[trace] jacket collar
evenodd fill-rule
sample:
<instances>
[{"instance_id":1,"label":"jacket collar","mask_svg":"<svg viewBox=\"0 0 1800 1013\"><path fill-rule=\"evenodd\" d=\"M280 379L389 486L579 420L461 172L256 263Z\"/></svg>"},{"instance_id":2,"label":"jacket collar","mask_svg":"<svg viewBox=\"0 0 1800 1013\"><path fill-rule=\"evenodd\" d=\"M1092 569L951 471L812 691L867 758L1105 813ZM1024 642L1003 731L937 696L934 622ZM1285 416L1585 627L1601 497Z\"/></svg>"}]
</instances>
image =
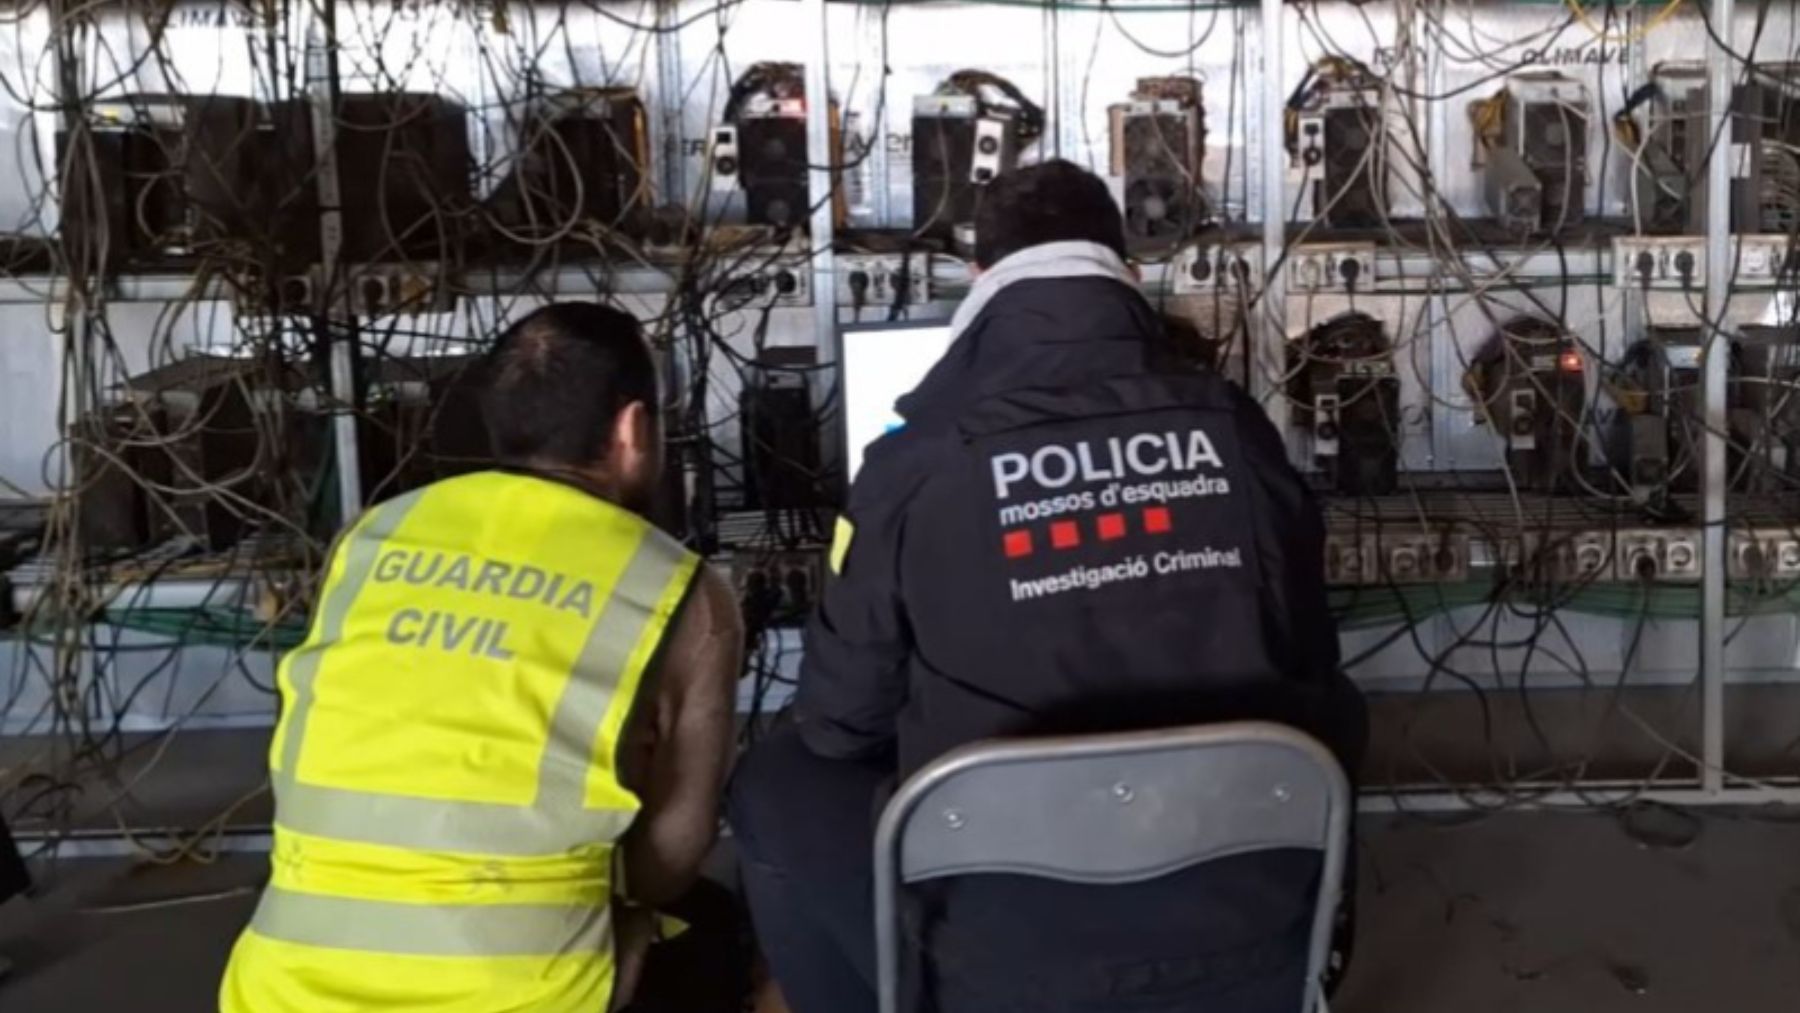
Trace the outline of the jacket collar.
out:
<instances>
[{"instance_id":1,"label":"jacket collar","mask_svg":"<svg viewBox=\"0 0 1800 1013\"><path fill-rule=\"evenodd\" d=\"M1095 277L1111 278L1135 289L1139 281L1118 254L1104 245L1083 241L1070 241L1037 245L1011 254L980 275L952 318L951 329L953 339L964 332L993 298L1007 287L1021 281L1052 278Z\"/></svg>"}]
</instances>

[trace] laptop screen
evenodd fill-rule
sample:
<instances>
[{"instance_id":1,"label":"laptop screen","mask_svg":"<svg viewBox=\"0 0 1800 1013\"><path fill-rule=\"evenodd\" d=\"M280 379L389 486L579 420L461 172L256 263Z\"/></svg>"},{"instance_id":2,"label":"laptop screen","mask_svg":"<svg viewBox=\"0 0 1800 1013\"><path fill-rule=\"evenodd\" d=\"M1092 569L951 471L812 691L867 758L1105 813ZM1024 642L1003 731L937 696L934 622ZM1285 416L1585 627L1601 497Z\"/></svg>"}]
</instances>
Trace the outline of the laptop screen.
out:
<instances>
[{"instance_id":1,"label":"laptop screen","mask_svg":"<svg viewBox=\"0 0 1800 1013\"><path fill-rule=\"evenodd\" d=\"M894 407L896 401L915 387L951 345L951 331L947 322L924 324L873 325L865 327L847 327L841 332L840 341L848 478L855 480L868 445L887 432L900 427L903 422Z\"/></svg>"}]
</instances>

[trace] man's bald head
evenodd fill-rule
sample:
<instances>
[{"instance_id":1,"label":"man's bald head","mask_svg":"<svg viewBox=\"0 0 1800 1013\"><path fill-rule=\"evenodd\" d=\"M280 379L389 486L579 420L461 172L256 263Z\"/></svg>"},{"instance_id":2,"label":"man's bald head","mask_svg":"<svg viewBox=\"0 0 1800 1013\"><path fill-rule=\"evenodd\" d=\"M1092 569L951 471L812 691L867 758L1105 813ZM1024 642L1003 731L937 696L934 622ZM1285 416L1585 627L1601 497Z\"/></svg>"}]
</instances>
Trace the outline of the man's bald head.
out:
<instances>
[{"instance_id":1,"label":"man's bald head","mask_svg":"<svg viewBox=\"0 0 1800 1013\"><path fill-rule=\"evenodd\" d=\"M654 438L657 385L654 362L635 318L619 310L594 303L570 302L547 306L520 320L503 333L483 361L481 381L481 405L497 457L508 464L574 472L634 470L633 463L616 459L634 452L631 443ZM620 433L640 423L649 428L646 434Z\"/></svg>"}]
</instances>

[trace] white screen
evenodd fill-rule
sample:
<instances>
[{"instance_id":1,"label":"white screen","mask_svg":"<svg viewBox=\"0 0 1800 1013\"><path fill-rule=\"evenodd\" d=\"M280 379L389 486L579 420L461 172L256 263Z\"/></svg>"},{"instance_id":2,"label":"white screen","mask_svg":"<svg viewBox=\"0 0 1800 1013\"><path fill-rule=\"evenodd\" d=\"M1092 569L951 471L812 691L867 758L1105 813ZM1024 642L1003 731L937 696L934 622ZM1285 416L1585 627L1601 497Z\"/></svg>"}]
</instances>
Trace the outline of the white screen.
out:
<instances>
[{"instance_id":1,"label":"white screen","mask_svg":"<svg viewBox=\"0 0 1800 1013\"><path fill-rule=\"evenodd\" d=\"M859 471L867 445L903 422L893 408L896 401L914 388L951 345L951 329L945 324L844 331L840 339L848 475L852 480Z\"/></svg>"}]
</instances>

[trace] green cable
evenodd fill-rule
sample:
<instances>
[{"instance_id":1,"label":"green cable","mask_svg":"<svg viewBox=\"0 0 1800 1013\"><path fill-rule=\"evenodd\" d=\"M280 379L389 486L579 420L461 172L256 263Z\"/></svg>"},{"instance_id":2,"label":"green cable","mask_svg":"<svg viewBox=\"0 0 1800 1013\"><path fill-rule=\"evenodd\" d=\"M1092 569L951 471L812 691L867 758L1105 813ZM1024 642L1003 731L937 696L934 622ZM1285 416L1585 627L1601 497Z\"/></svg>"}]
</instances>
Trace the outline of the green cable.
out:
<instances>
[{"instance_id":1,"label":"green cable","mask_svg":"<svg viewBox=\"0 0 1800 1013\"><path fill-rule=\"evenodd\" d=\"M1409 619L1487 604L1492 598L1494 586L1480 581L1457 584L1435 585L1428 584L1381 588L1341 588L1330 591L1330 607L1341 629L1358 629L1403 622ZM1554 600L1559 608L1573 612L1614 618L1637 619L1693 620L1700 616L1701 599L1698 587L1598 585L1577 590ZM1752 585L1733 584L1728 587L1727 614L1736 617L1800 613L1800 592L1793 589L1761 590ZM1522 604L1548 604L1523 588L1514 597Z\"/></svg>"},{"instance_id":2,"label":"green cable","mask_svg":"<svg viewBox=\"0 0 1800 1013\"><path fill-rule=\"evenodd\" d=\"M177 641L182 645L211 646L232 649L261 648L284 652L301 645L307 632L304 623L269 624L239 610L216 608L134 608L104 611L97 621L118 628ZM13 638L38 646L55 646L57 641L47 635L58 627L48 621L16 631ZM166 649L168 645L120 645L121 650Z\"/></svg>"}]
</instances>

